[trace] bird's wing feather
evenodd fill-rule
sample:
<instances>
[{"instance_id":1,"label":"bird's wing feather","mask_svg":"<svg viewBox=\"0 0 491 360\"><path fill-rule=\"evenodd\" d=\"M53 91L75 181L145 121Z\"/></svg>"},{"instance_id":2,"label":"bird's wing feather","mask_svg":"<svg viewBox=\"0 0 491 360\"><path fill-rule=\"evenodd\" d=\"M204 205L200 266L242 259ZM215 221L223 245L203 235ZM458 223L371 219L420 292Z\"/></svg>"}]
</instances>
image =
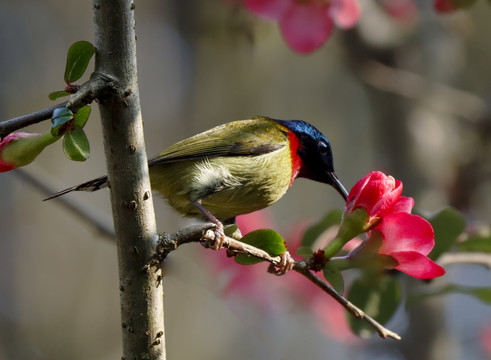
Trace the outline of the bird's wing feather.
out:
<instances>
[{"instance_id":1,"label":"bird's wing feather","mask_svg":"<svg viewBox=\"0 0 491 360\"><path fill-rule=\"evenodd\" d=\"M256 118L249 120L241 120L219 126L184 140L171 146L159 154L159 156L149 161L149 166L155 166L179 161L196 160L204 158L213 158L223 156L250 156L259 155L272 152L280 149L287 145L287 136L286 129L273 120L265 118Z\"/></svg>"}]
</instances>

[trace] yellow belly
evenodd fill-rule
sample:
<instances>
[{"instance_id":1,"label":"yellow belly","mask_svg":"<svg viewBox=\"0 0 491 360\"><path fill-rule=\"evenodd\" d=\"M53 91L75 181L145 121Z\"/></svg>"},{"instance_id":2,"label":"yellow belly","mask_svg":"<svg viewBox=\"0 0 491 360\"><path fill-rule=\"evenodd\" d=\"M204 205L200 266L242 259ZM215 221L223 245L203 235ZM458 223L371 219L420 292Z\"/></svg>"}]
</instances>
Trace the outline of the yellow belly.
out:
<instances>
[{"instance_id":1,"label":"yellow belly","mask_svg":"<svg viewBox=\"0 0 491 360\"><path fill-rule=\"evenodd\" d=\"M176 210L186 216L195 217L202 217L201 212L192 205L191 201L200 200L203 206L219 219L224 220L270 206L281 198L290 186L292 173L290 156L288 146L280 150L259 156L221 157L196 161L186 161L167 164L150 168L152 188L167 199L168 203Z\"/></svg>"}]
</instances>

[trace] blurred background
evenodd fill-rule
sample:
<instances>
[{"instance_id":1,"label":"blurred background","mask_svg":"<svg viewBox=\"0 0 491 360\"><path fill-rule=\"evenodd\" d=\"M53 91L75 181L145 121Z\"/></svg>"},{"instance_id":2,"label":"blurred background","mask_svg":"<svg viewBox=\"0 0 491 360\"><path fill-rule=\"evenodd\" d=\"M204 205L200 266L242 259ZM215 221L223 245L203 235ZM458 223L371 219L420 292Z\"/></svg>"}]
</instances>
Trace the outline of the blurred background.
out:
<instances>
[{"instance_id":1,"label":"blurred background","mask_svg":"<svg viewBox=\"0 0 491 360\"><path fill-rule=\"evenodd\" d=\"M491 128L489 103L491 92L491 49L489 42L491 6L482 0L469 10L447 15L435 14L429 1L415 0L419 13L398 18L387 14L375 0L361 0L362 14L358 27L349 31L336 30L326 44L311 56L294 54L284 42L276 24L259 20L232 1L149 0L136 3L139 86L149 158L170 144L221 123L261 115L282 119L303 119L313 124L327 136L333 148L336 172L347 189L371 170L381 170L403 181L405 195L414 197L418 211L434 212L449 204L464 212L471 227L489 225L491 210ZM403 342L373 338L362 340L349 335L338 305L326 299L324 320L302 304L281 296L281 279L267 274L263 264L249 289L250 298L227 290L236 267L224 269L216 265L224 260L222 253L211 253L190 244L171 254L164 284L165 297L167 352L170 359L282 359L302 357L313 359L491 359L491 309L474 298L457 294L435 298L401 309L387 326L403 335ZM113 359L122 357L116 245L56 202L41 202L46 195L16 171L0 174L0 359ZM92 1L2 0L0 7L0 119L8 119L52 106L48 93L62 89L66 50L77 40L93 41ZM25 171L56 191L106 173L97 106L93 106L92 116L86 127L91 146L91 158L83 164L67 160L58 142L44 151ZM299 226L321 218L328 210L344 207L341 199L330 187L300 179L282 200L261 216L286 238L292 238ZM489 271L473 265L449 265L446 276L430 286L449 283L490 287ZM108 225L112 224L107 190L91 194L71 194L70 199ZM155 200L159 231L171 232L189 224L159 199ZM50 126L44 122L25 131L45 132ZM408 288L421 286L410 282Z\"/></svg>"}]
</instances>

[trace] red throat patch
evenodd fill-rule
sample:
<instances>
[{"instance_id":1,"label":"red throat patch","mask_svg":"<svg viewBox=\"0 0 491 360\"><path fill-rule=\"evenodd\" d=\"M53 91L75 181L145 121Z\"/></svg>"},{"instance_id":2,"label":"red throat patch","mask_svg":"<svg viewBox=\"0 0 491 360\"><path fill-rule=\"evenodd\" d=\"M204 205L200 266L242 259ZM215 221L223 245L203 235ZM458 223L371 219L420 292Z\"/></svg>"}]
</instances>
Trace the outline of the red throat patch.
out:
<instances>
[{"instance_id":1,"label":"red throat patch","mask_svg":"<svg viewBox=\"0 0 491 360\"><path fill-rule=\"evenodd\" d=\"M302 161L297 151L300 145L300 142L298 138L293 132L289 131L288 132L288 136L292 166L292 173L291 177L290 186L291 186L293 182L299 174L302 166Z\"/></svg>"}]
</instances>

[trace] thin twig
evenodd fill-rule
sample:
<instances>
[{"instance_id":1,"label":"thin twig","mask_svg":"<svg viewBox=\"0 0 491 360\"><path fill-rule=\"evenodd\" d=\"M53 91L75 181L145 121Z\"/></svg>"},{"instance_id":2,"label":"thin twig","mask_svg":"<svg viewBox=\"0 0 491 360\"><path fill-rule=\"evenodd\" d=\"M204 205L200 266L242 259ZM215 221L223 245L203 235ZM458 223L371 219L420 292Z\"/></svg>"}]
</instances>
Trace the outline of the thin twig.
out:
<instances>
[{"instance_id":1,"label":"thin twig","mask_svg":"<svg viewBox=\"0 0 491 360\"><path fill-rule=\"evenodd\" d=\"M39 123L39 122L50 119L52 116L53 111L57 108L64 107L67 105L68 101L64 102L42 110L25 115L14 118L0 122L0 139L6 136L12 132L33 124Z\"/></svg>"},{"instance_id":2,"label":"thin twig","mask_svg":"<svg viewBox=\"0 0 491 360\"><path fill-rule=\"evenodd\" d=\"M373 327L382 338L393 338L398 340L402 339L398 334L384 327L338 293L326 282L313 273L305 261L296 261L293 266L293 270L304 276L332 297L354 316L363 320ZM212 230L215 225L211 224L205 224L188 228L173 234L167 234L162 236L158 245L158 258L154 258L151 265L155 265L155 262L163 260L172 251L176 249L181 245L193 242L213 242L215 234ZM281 261L281 256L274 257L262 250L229 237L225 236L223 243L223 247L233 251L262 259L276 266L280 265Z\"/></svg>"},{"instance_id":3,"label":"thin twig","mask_svg":"<svg viewBox=\"0 0 491 360\"><path fill-rule=\"evenodd\" d=\"M354 316L363 320L366 322L376 330L380 337L384 338L384 339L389 337L397 340L401 340L400 335L384 327L379 323L349 301L345 298L337 293L329 284L320 278L311 271L307 270L299 271L294 266L294 270L303 275L327 293L332 297L339 303L349 312Z\"/></svg>"},{"instance_id":4,"label":"thin twig","mask_svg":"<svg viewBox=\"0 0 491 360\"><path fill-rule=\"evenodd\" d=\"M95 72L92 75L90 80L80 86L79 90L66 101L39 111L0 122L0 139L15 131L51 118L54 110L62 107L66 107L75 112L82 107L93 102L95 100L103 93L106 98L115 92L114 79L108 75Z\"/></svg>"}]
</instances>

